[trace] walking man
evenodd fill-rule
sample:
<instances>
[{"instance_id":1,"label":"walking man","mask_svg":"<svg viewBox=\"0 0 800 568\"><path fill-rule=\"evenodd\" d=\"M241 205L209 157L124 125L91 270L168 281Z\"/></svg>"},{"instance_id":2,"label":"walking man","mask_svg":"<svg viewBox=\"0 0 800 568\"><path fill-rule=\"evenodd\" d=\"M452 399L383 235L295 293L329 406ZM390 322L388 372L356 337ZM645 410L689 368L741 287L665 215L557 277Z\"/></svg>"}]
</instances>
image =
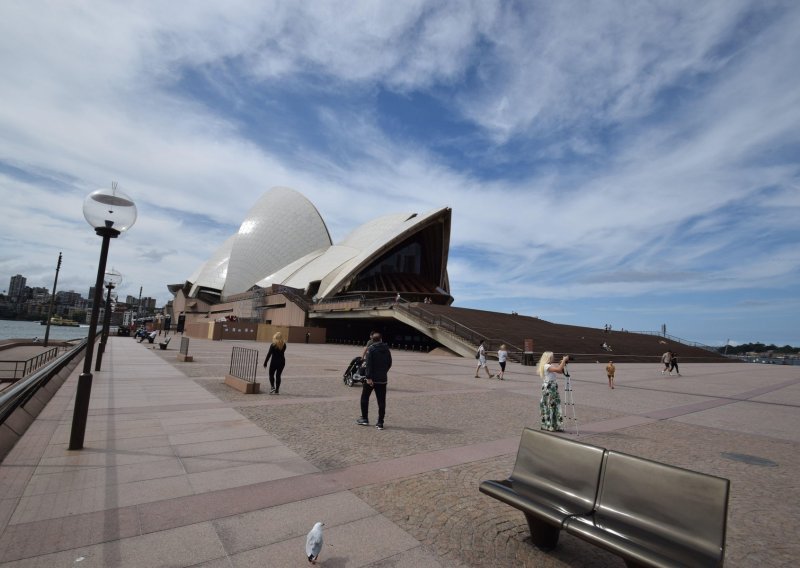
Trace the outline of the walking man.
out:
<instances>
[{"instance_id":1,"label":"walking man","mask_svg":"<svg viewBox=\"0 0 800 568\"><path fill-rule=\"evenodd\" d=\"M609 388L614 389L614 384L615 372L616 368L612 361L609 361L608 365L606 366Z\"/></svg>"},{"instance_id":2,"label":"walking man","mask_svg":"<svg viewBox=\"0 0 800 568\"><path fill-rule=\"evenodd\" d=\"M662 356L661 361L664 367L661 372L663 376L667 371L671 376L671 367L672 351L666 351Z\"/></svg>"},{"instance_id":3,"label":"walking man","mask_svg":"<svg viewBox=\"0 0 800 568\"><path fill-rule=\"evenodd\" d=\"M388 346L383 341L380 333L374 332L372 336L372 343L366 352L366 381L363 385L360 404L361 408L361 417L355 422L359 425L369 426L368 414L371 392L375 391L378 407L378 420L375 427L379 430L383 430L386 402L386 394L388 379L388 372L392 365L392 357Z\"/></svg>"}]
</instances>

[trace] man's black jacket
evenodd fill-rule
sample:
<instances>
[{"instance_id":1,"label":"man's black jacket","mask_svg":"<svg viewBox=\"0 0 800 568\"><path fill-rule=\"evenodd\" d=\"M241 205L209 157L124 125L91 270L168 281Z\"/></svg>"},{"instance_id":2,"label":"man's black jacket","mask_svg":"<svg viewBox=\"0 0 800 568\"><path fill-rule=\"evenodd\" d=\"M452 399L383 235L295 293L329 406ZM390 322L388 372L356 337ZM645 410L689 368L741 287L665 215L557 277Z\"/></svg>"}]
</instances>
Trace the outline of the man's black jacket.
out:
<instances>
[{"instance_id":1,"label":"man's black jacket","mask_svg":"<svg viewBox=\"0 0 800 568\"><path fill-rule=\"evenodd\" d=\"M388 382L388 371L392 365L392 359L390 350L386 343L378 342L370 346L367 352L366 359L366 376L375 383L384 384Z\"/></svg>"}]
</instances>

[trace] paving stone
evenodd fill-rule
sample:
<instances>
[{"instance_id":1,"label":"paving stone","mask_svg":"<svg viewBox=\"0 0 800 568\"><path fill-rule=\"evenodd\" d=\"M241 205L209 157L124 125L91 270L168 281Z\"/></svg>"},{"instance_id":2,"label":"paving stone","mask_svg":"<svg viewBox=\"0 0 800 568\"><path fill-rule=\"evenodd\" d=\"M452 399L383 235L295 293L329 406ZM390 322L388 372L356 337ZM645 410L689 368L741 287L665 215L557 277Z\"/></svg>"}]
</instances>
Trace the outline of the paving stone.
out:
<instances>
[{"instance_id":1,"label":"paving stone","mask_svg":"<svg viewBox=\"0 0 800 568\"><path fill-rule=\"evenodd\" d=\"M532 546L523 513L478 492L481 480L506 478L513 467L519 434L524 426L538 428L540 382L533 369L510 363L505 381L474 379L474 360L396 351L390 381L385 431L356 426L361 388L348 388L340 380L346 364L362 350L357 346L290 344L280 396L245 395L222 385L234 344L266 352L266 344L191 340L194 363L177 362L174 350L156 351L125 338L111 338L103 370L95 375L84 451L67 450L78 370L74 371L0 467L0 560L15 566L99 565L120 566L160 565L221 567L307 565L301 550L312 519L330 521L322 566L424 567L533 566L624 566L622 560L565 533L555 551L544 553ZM800 368L731 364L683 364L683 377L662 376L658 364L619 364L615 390L608 389L602 363L571 364L579 440L731 479L726 566L796 566L800 551L793 529L798 519ZM372 542L363 536L377 530L384 537ZM374 422L378 410L373 398L369 418ZM260 382L268 384L263 368L258 367ZM565 436L575 437L574 420Z\"/></svg>"}]
</instances>

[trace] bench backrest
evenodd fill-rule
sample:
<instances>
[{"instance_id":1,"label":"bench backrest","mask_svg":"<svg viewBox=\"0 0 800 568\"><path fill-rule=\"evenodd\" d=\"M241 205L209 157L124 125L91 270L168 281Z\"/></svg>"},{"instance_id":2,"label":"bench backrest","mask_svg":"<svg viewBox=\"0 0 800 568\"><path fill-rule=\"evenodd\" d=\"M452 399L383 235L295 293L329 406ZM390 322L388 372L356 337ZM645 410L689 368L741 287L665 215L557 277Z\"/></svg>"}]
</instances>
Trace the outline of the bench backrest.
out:
<instances>
[{"instance_id":1,"label":"bench backrest","mask_svg":"<svg viewBox=\"0 0 800 568\"><path fill-rule=\"evenodd\" d=\"M549 496L553 501L553 505L569 514L584 514L591 511L595 502L605 449L599 447L574 441L541 431L525 428L522 433L516 461L511 477L515 491L523 495Z\"/></svg>"},{"instance_id":2,"label":"bench backrest","mask_svg":"<svg viewBox=\"0 0 800 568\"><path fill-rule=\"evenodd\" d=\"M596 507L595 524L611 531L617 531L636 541L646 542L650 547L675 543L686 549L697 551L700 555L721 561L724 549L729 489L729 480L613 451L608 451Z\"/></svg>"}]
</instances>

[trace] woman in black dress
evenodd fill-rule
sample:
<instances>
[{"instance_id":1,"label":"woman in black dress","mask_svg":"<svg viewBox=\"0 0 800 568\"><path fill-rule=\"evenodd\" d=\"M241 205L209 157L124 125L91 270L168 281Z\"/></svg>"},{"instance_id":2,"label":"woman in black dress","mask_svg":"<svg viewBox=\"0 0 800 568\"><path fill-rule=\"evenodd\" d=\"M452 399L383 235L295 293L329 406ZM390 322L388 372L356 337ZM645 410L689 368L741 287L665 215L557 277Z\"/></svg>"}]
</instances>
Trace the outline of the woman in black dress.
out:
<instances>
[{"instance_id":1,"label":"woman in black dress","mask_svg":"<svg viewBox=\"0 0 800 568\"><path fill-rule=\"evenodd\" d=\"M280 331L276 332L274 336L264 363L265 369L269 361L269 379L271 387L270 394L278 395L281 383L281 375L285 365L285 356L286 344Z\"/></svg>"}]
</instances>

